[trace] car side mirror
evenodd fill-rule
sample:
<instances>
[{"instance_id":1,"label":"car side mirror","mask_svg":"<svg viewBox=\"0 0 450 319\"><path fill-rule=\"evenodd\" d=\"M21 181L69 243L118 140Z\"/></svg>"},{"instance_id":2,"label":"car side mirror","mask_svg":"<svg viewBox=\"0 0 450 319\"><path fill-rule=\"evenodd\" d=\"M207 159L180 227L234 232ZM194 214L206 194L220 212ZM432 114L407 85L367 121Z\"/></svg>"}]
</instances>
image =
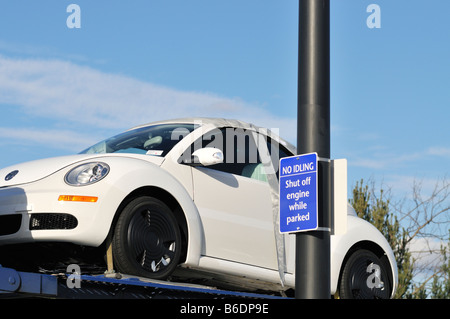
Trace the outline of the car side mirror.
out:
<instances>
[{"instance_id":1,"label":"car side mirror","mask_svg":"<svg viewBox=\"0 0 450 319\"><path fill-rule=\"evenodd\" d=\"M216 164L223 163L224 156L222 151L220 149L209 147L205 147L207 148L203 148L199 149L192 153L192 157L190 162L188 164L186 161L183 163L187 164L201 166L208 166Z\"/></svg>"}]
</instances>

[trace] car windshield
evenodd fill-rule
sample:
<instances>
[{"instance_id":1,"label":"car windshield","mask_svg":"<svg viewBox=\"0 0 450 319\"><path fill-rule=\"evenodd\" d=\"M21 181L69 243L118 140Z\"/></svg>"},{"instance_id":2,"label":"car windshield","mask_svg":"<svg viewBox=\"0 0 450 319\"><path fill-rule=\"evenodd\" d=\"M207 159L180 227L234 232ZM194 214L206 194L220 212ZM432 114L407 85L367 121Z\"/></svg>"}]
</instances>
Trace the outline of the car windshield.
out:
<instances>
[{"instance_id":1,"label":"car windshield","mask_svg":"<svg viewBox=\"0 0 450 319\"><path fill-rule=\"evenodd\" d=\"M79 153L83 154L122 153L144 154L158 156L164 156L184 137L195 129L199 125L189 124L161 124L159 125L148 126L130 130L100 142Z\"/></svg>"}]
</instances>

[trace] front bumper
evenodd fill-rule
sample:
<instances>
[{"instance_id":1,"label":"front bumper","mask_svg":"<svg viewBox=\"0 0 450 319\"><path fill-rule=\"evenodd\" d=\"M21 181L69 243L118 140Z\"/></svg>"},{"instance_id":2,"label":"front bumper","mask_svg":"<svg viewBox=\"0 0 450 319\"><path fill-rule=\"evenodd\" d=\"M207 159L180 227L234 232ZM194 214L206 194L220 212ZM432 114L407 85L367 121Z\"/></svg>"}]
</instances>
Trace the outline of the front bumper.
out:
<instances>
[{"instance_id":1,"label":"front bumper","mask_svg":"<svg viewBox=\"0 0 450 319\"><path fill-rule=\"evenodd\" d=\"M46 178L32 183L0 188L0 245L18 243L24 243L41 241L54 242L67 242L89 246L99 246L105 239L109 231L114 214L118 206L117 200L118 196L107 191L109 186L105 181L85 187L73 187L63 183L63 173L56 173ZM58 200L61 195L76 196L91 196L99 199L95 202L87 202Z\"/></svg>"}]
</instances>

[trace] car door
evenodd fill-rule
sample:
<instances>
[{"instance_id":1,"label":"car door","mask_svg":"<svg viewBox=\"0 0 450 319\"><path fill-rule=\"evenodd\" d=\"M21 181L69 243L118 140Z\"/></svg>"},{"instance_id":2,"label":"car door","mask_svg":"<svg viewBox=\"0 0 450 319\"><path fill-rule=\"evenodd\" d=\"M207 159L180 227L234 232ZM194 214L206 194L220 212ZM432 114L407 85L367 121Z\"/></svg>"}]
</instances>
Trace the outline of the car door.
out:
<instances>
[{"instance_id":1,"label":"car door","mask_svg":"<svg viewBox=\"0 0 450 319\"><path fill-rule=\"evenodd\" d=\"M200 214L204 229L205 240L204 255L210 257L272 269L278 269L277 260L277 254L274 231L272 204L270 187L265 176L252 134L249 130L225 128L220 130L216 130L203 137L203 142L196 145L219 147L224 153L224 163L205 167L194 167L192 171L193 177L193 197Z\"/></svg>"}]
</instances>

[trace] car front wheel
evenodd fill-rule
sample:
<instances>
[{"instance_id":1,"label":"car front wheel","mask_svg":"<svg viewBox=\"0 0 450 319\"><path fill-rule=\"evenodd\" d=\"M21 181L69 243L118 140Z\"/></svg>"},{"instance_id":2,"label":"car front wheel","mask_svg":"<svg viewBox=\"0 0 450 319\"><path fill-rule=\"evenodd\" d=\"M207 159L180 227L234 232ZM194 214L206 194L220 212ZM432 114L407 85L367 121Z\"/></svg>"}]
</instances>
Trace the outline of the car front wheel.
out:
<instances>
[{"instance_id":1,"label":"car front wheel","mask_svg":"<svg viewBox=\"0 0 450 319\"><path fill-rule=\"evenodd\" d=\"M388 275L388 269L373 252L361 249L354 252L347 261L343 269L340 282L339 295L341 299L389 299L391 290Z\"/></svg>"},{"instance_id":2,"label":"car front wheel","mask_svg":"<svg viewBox=\"0 0 450 319\"><path fill-rule=\"evenodd\" d=\"M137 198L131 201L123 210L116 224L112 241L114 262L116 269L122 273L156 279L166 279L175 269L179 263L181 252L181 234L176 220L172 212L164 203L157 199L145 196Z\"/></svg>"}]
</instances>

